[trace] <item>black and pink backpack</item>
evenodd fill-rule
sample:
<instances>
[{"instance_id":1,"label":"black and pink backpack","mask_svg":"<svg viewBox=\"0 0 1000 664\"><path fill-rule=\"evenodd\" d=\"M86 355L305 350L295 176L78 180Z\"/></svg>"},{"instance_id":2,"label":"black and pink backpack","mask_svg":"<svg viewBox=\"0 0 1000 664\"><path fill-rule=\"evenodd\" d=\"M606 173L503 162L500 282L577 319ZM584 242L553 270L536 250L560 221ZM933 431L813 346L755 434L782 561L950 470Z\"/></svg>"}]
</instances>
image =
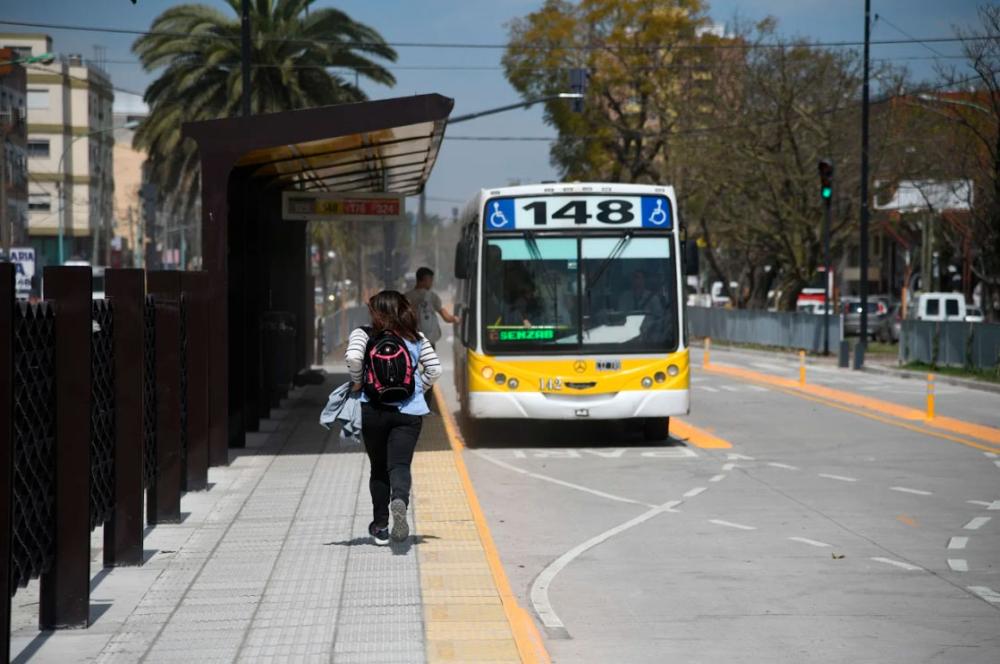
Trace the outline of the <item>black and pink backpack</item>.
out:
<instances>
[{"instance_id":1,"label":"black and pink backpack","mask_svg":"<svg viewBox=\"0 0 1000 664\"><path fill-rule=\"evenodd\" d=\"M372 403L397 404L404 401L415 393L415 366L408 347L402 338L390 330L384 330L374 336L372 327L363 327L369 338L364 357L363 374L363 390Z\"/></svg>"}]
</instances>

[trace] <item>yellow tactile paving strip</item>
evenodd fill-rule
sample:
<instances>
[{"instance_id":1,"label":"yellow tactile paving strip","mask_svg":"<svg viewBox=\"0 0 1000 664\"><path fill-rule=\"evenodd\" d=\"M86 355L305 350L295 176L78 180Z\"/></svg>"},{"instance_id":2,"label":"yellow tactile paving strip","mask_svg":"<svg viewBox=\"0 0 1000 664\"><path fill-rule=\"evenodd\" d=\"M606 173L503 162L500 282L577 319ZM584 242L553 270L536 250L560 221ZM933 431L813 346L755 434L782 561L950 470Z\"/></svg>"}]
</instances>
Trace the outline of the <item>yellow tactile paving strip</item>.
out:
<instances>
[{"instance_id":1,"label":"yellow tactile paving strip","mask_svg":"<svg viewBox=\"0 0 1000 664\"><path fill-rule=\"evenodd\" d=\"M445 413L442 419L430 417L425 420L423 433L412 465L414 480L414 516L419 543L418 556L428 662L434 664L442 662L547 663L549 659L533 621L513 596L461 457L461 442L445 405L439 398L439 412Z\"/></svg>"}]
</instances>

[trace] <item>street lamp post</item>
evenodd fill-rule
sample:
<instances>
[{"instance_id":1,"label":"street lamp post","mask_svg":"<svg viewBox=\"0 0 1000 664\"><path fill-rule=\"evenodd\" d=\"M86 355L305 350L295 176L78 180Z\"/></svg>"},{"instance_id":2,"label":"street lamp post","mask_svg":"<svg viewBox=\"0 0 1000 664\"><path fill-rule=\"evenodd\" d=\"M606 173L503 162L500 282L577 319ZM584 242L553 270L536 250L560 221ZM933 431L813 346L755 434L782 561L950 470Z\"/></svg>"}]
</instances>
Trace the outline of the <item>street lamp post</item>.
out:
<instances>
[{"instance_id":1,"label":"street lamp post","mask_svg":"<svg viewBox=\"0 0 1000 664\"><path fill-rule=\"evenodd\" d=\"M63 182L64 178L63 167L66 156L76 141L82 138L86 138L120 129L133 129L138 126L139 121L128 121L124 125L107 127L73 137L63 149L56 169L57 181L57 192L59 200L58 237L58 261L61 266L65 261L64 248L64 241L67 206L63 199Z\"/></svg>"}]
</instances>

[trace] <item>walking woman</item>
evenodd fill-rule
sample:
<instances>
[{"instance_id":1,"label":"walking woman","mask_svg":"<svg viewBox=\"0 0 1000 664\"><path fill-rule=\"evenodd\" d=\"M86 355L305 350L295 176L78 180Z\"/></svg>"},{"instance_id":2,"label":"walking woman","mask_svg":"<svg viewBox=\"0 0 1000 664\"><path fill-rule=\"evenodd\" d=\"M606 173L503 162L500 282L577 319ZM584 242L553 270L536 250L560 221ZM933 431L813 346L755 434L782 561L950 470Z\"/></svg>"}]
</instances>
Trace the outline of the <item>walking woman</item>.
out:
<instances>
[{"instance_id":1,"label":"walking woman","mask_svg":"<svg viewBox=\"0 0 1000 664\"><path fill-rule=\"evenodd\" d=\"M422 419L429 411L424 394L442 374L441 362L429 341L419 332L416 312L404 296L397 291L385 290L373 296L368 303L371 325L352 330L345 356L353 391L362 391L362 435L371 466L369 486L373 505L373 519L368 532L379 546L390 540L389 517L392 513L392 540L403 541L408 537L407 511L412 480L410 468L422 425Z\"/></svg>"}]
</instances>

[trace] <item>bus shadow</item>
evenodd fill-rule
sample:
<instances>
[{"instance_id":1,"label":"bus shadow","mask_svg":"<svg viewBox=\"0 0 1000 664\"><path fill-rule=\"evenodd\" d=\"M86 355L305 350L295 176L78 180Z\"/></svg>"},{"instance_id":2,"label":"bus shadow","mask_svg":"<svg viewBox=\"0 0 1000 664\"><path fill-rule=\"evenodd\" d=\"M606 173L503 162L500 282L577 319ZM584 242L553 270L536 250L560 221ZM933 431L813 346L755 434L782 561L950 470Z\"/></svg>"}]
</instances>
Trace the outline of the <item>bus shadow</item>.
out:
<instances>
[{"instance_id":1,"label":"bus shadow","mask_svg":"<svg viewBox=\"0 0 1000 664\"><path fill-rule=\"evenodd\" d=\"M646 440L640 427L631 421L593 420L587 421L565 420L507 420L503 419L479 421L464 418L458 413L454 413L467 448L525 448L628 447L685 447L686 443L674 437L656 441Z\"/></svg>"}]
</instances>

